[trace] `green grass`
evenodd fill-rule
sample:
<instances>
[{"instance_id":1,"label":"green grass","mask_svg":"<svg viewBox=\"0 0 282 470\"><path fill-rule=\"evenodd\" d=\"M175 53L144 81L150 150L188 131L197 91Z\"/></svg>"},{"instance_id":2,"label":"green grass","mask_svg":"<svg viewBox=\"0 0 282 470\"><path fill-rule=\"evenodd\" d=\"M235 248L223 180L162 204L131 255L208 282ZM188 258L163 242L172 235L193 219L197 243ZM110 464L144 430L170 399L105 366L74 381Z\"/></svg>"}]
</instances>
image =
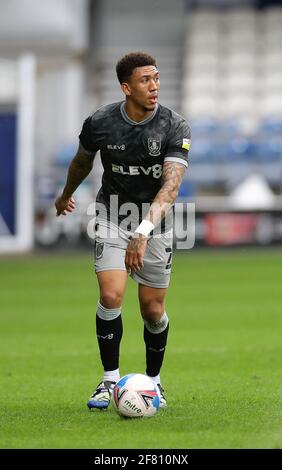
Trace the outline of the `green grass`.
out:
<instances>
[{"instance_id":1,"label":"green grass","mask_svg":"<svg viewBox=\"0 0 282 470\"><path fill-rule=\"evenodd\" d=\"M167 309L171 324L169 340L162 377L168 401L168 409L159 411L152 419L124 420L112 410L90 413L86 407L86 400L101 377L101 369L94 331L94 316L98 292L90 254L68 257L53 255L0 259L0 448L282 448L282 288L282 252L277 250L269 251L192 251L175 257L173 274L167 301ZM123 308L124 334L121 351L121 374L144 371L143 327L138 311L136 286L130 279Z\"/></svg>"}]
</instances>

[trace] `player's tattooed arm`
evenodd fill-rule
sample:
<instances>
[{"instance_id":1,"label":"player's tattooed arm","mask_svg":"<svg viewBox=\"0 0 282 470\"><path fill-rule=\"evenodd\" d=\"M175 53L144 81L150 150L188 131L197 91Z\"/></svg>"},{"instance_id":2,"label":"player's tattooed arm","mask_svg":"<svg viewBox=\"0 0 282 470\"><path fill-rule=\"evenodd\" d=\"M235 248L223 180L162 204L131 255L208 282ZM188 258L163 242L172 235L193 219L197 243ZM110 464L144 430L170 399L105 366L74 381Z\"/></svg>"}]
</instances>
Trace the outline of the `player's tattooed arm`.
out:
<instances>
[{"instance_id":1,"label":"player's tattooed arm","mask_svg":"<svg viewBox=\"0 0 282 470\"><path fill-rule=\"evenodd\" d=\"M167 213L170 208L173 204L177 196L181 182L183 178L186 169L185 165L174 162L165 162L163 166L163 182L162 186L151 205L148 213L145 217L146 220L149 220L156 226ZM125 261L126 269L129 270L137 271L143 267L143 261L148 239L147 237L139 233L135 232L127 247Z\"/></svg>"},{"instance_id":2,"label":"player's tattooed arm","mask_svg":"<svg viewBox=\"0 0 282 470\"><path fill-rule=\"evenodd\" d=\"M145 218L145 219L149 220L156 226L165 216L173 204L178 194L179 190L186 168L186 166L180 163L174 162L165 162L163 166L163 170L162 179L163 183L161 189L159 190L152 203L149 211Z\"/></svg>"},{"instance_id":3,"label":"player's tattooed arm","mask_svg":"<svg viewBox=\"0 0 282 470\"><path fill-rule=\"evenodd\" d=\"M89 152L85 150L80 143L77 152L75 156L71 162L68 169L67 180L65 186L61 195L57 198L55 202L55 206L57 210L57 216L62 215L66 215L68 212L72 212L75 208L75 201L72 196L75 191L82 182L88 175L92 169L95 156L95 153Z\"/></svg>"},{"instance_id":4,"label":"player's tattooed arm","mask_svg":"<svg viewBox=\"0 0 282 470\"><path fill-rule=\"evenodd\" d=\"M83 148L81 144L79 144L78 150L69 167L68 172L66 184L62 194L63 198L68 198L72 196L72 195L83 180L87 177L91 170L93 166L94 156L95 158L95 153L91 153L87 151Z\"/></svg>"}]
</instances>

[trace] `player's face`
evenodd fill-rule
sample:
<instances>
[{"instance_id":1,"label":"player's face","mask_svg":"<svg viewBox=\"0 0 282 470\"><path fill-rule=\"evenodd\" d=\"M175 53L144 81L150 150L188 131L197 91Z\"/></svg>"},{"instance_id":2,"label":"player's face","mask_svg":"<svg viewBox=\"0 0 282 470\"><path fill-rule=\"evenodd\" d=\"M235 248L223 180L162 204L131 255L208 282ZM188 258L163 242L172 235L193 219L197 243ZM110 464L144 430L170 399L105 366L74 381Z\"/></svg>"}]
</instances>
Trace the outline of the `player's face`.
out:
<instances>
[{"instance_id":1,"label":"player's face","mask_svg":"<svg viewBox=\"0 0 282 470\"><path fill-rule=\"evenodd\" d=\"M125 92L135 104L141 107L147 111L153 111L156 105L158 97L158 93L160 86L159 72L155 66L144 66L142 67L136 67L133 72L128 82Z\"/></svg>"}]
</instances>

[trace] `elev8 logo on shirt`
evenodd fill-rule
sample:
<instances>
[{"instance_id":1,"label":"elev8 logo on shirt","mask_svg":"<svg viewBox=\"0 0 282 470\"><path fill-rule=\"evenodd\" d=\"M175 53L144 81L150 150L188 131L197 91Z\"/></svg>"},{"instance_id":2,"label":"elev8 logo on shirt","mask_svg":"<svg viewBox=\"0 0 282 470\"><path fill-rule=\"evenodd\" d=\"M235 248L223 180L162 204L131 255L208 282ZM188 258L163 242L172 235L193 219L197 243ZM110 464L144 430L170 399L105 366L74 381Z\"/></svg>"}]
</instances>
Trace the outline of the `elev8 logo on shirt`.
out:
<instances>
[{"instance_id":1,"label":"elev8 logo on shirt","mask_svg":"<svg viewBox=\"0 0 282 470\"><path fill-rule=\"evenodd\" d=\"M162 165L160 164L156 164L150 167L144 168L146 167L140 166L131 166L125 167L121 165L113 164L112 162L112 171L120 174L134 176L143 174L147 176L150 175L157 179L161 177L162 173Z\"/></svg>"}]
</instances>

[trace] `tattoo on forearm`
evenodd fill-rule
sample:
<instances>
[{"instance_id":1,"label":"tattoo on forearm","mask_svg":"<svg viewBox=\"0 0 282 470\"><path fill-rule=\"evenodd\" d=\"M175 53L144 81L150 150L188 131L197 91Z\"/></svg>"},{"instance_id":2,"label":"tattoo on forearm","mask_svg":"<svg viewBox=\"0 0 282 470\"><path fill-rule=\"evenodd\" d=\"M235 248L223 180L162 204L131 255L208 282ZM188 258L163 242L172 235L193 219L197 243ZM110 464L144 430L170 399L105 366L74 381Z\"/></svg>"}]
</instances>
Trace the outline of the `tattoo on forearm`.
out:
<instances>
[{"instance_id":1,"label":"tattoo on forearm","mask_svg":"<svg viewBox=\"0 0 282 470\"><path fill-rule=\"evenodd\" d=\"M149 214L149 220L153 222L156 225L166 214L174 202L177 196L181 182L183 178L186 168L183 164L172 162L166 162L163 166L163 185L157 194L150 208Z\"/></svg>"},{"instance_id":2,"label":"tattoo on forearm","mask_svg":"<svg viewBox=\"0 0 282 470\"><path fill-rule=\"evenodd\" d=\"M70 197L80 184L88 175L93 167L93 163L95 155L85 151L80 144L77 152L69 167L68 171L67 180L63 193L65 197Z\"/></svg>"}]
</instances>

